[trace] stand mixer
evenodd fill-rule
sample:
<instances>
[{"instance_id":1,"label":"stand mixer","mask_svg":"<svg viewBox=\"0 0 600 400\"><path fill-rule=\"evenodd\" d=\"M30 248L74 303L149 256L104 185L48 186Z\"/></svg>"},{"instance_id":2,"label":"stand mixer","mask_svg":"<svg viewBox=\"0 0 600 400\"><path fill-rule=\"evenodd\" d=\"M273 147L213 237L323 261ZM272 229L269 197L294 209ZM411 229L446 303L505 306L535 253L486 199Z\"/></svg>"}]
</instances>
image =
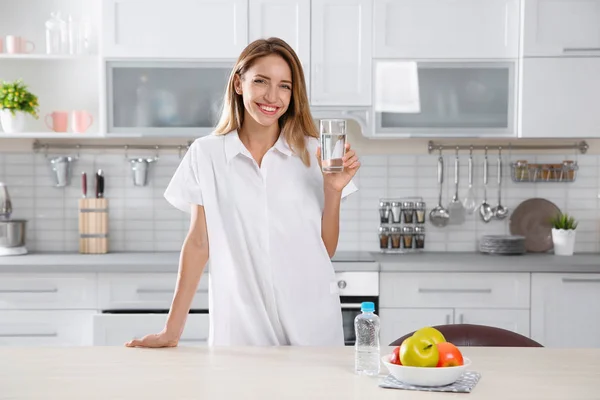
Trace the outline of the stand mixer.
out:
<instances>
[{"instance_id":1,"label":"stand mixer","mask_svg":"<svg viewBox=\"0 0 600 400\"><path fill-rule=\"evenodd\" d=\"M8 189L4 183L0 182L0 256L20 255L28 253L25 246L26 220L9 219L12 213L12 205L8 191Z\"/></svg>"}]
</instances>

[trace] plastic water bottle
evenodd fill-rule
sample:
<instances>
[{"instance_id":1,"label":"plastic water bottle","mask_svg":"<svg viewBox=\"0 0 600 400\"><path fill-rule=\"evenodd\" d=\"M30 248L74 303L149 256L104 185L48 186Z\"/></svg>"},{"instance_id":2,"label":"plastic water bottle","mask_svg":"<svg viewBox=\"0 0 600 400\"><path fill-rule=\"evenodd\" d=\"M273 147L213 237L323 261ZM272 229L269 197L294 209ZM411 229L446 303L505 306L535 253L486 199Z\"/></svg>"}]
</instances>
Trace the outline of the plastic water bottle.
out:
<instances>
[{"instance_id":1,"label":"plastic water bottle","mask_svg":"<svg viewBox=\"0 0 600 400\"><path fill-rule=\"evenodd\" d=\"M379 317L374 312L374 302L363 302L361 305L361 314L357 315L354 322L356 339L355 346L355 372L360 375L377 376L380 371L380 345L379 341L380 321Z\"/></svg>"}]
</instances>

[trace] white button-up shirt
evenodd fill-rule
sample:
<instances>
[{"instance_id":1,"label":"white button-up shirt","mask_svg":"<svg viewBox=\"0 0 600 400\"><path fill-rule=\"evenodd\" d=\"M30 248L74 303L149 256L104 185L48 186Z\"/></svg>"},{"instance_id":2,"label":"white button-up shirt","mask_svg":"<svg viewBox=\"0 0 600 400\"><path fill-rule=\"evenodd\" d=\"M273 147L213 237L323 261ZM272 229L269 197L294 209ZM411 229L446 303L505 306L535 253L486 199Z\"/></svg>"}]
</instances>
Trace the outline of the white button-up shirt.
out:
<instances>
[{"instance_id":1,"label":"white button-up shirt","mask_svg":"<svg viewBox=\"0 0 600 400\"><path fill-rule=\"evenodd\" d=\"M341 307L333 266L321 237L321 221L324 204L323 177L315 156L318 140L307 136L307 148L311 156L311 167L306 167L300 158L293 153L282 135L264 157L260 168L239 138L237 130L225 135L211 135L195 140L182 160L165 192L165 198L177 208L190 213L190 204L204 205L209 243L209 285L210 345L298 345L327 346L344 344ZM351 181L342 192L343 198L358 189Z\"/></svg>"}]
</instances>

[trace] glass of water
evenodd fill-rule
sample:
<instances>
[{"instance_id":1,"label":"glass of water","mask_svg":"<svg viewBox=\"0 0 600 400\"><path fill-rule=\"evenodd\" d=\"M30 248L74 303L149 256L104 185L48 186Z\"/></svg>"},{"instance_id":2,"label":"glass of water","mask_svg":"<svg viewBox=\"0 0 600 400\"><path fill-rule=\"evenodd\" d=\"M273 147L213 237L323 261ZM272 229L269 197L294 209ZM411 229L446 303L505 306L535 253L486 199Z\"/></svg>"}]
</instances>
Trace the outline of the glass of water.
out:
<instances>
[{"instance_id":1,"label":"glass of water","mask_svg":"<svg viewBox=\"0 0 600 400\"><path fill-rule=\"evenodd\" d=\"M323 172L343 172L343 158L345 154L346 134L346 120L342 119L321 119L320 124L321 160L322 168Z\"/></svg>"}]
</instances>

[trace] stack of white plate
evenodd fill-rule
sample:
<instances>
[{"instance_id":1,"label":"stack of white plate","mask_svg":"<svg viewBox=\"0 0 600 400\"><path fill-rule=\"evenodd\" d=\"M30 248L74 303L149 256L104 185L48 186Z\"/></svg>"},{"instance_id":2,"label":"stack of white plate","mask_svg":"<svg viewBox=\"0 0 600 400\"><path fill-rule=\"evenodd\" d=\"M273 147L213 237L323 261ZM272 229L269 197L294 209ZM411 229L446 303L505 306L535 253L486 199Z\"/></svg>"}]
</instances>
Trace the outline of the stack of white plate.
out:
<instances>
[{"instance_id":1,"label":"stack of white plate","mask_svg":"<svg viewBox=\"0 0 600 400\"><path fill-rule=\"evenodd\" d=\"M479 249L481 253L495 254L514 255L526 253L525 242L525 236L509 235L485 235L480 240L479 245Z\"/></svg>"}]
</instances>

